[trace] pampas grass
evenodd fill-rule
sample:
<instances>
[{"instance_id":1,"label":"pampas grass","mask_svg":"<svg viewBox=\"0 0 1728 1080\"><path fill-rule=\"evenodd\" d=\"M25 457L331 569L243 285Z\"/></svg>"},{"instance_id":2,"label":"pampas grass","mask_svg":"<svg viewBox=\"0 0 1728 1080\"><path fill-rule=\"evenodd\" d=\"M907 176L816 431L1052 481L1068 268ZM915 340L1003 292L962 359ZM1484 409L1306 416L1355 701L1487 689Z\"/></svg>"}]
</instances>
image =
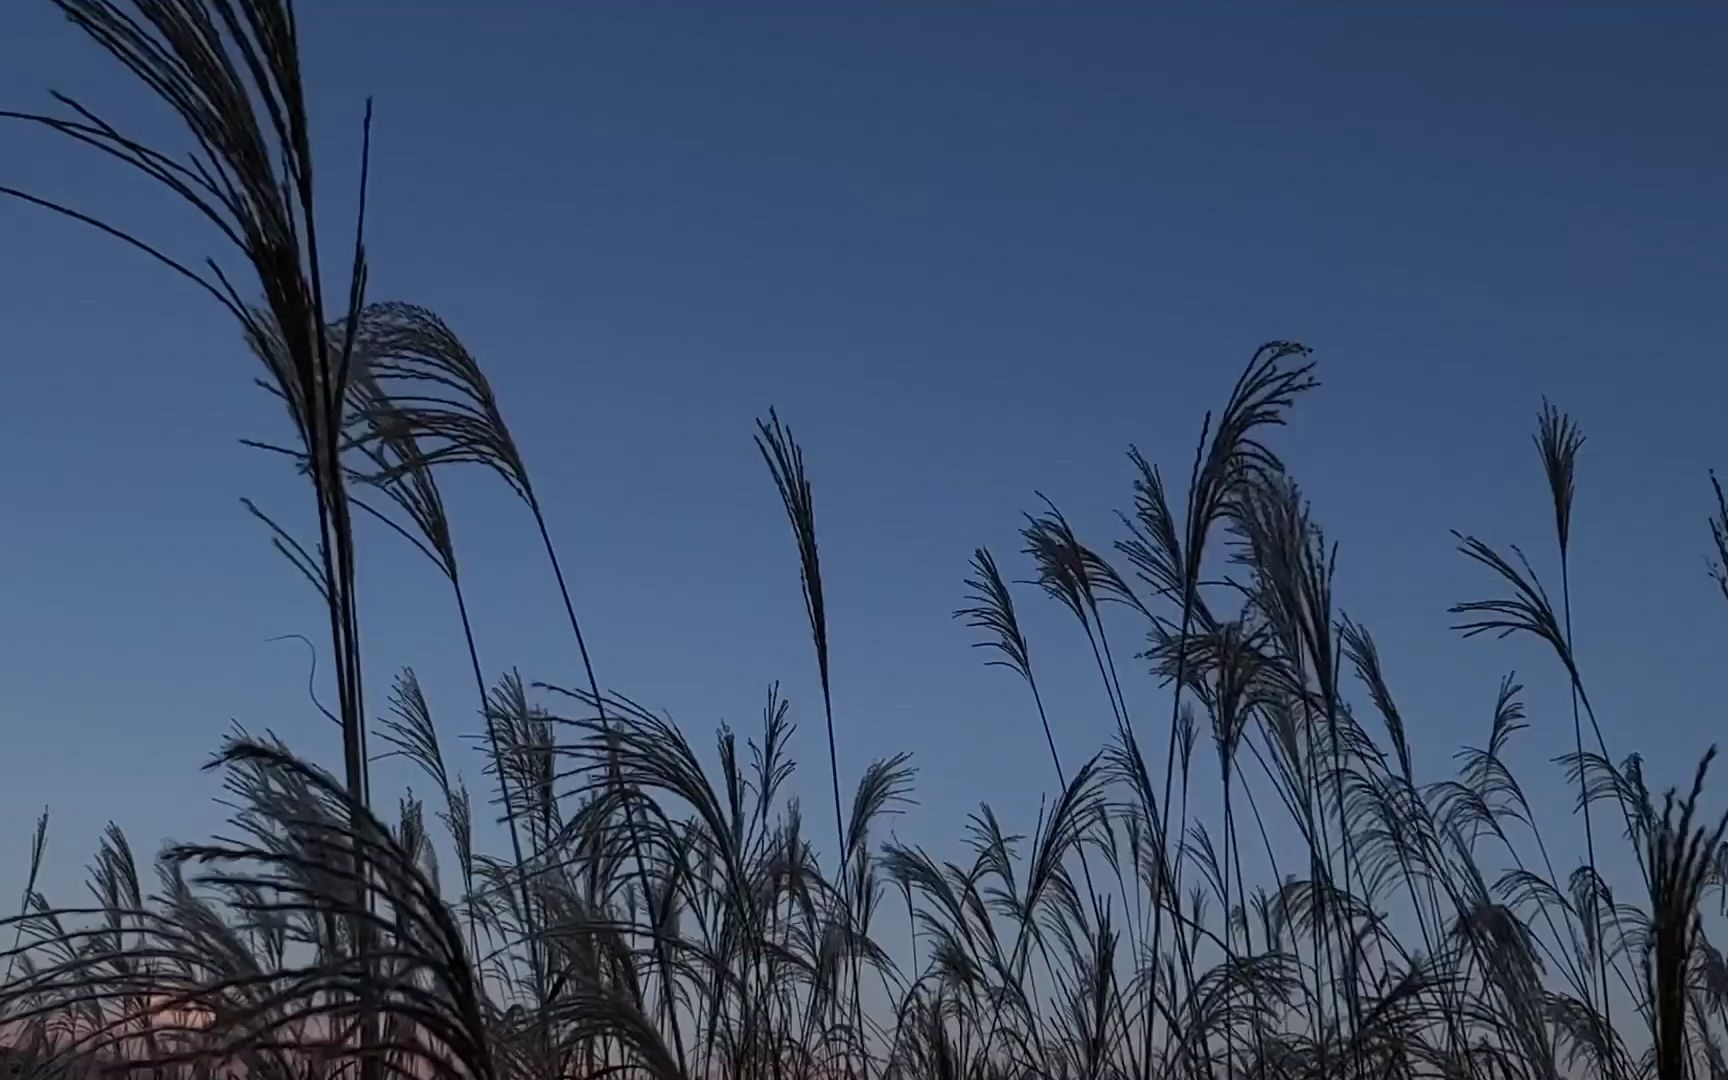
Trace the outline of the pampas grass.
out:
<instances>
[{"instance_id":1,"label":"pampas grass","mask_svg":"<svg viewBox=\"0 0 1728 1080\"><path fill-rule=\"evenodd\" d=\"M12 113L143 173L210 222L224 255L201 263L39 193L0 191L101 230L193 282L231 314L294 431L279 457L311 486L310 528L247 506L326 605L344 762L340 777L309 763L317 749L237 730L207 765L223 777L228 820L208 842L171 846L156 858L154 887L120 828L103 836L82 905L39 894L48 818L38 821L0 989L0 1029L32 1073L144 1067L158 1077L551 1079L611 1076L745 1080L1153 1080L1716 1078L1728 1075L1728 968L1712 938L1728 905L1728 847L1708 814L1705 753L1686 797L1651 798L1638 756L1613 759L1573 646L1570 563L1582 430L1547 404L1534 433L1560 556L1558 601L1522 551L1460 535L1460 551L1493 591L1454 606L1463 637L1526 635L1544 642L1573 698L1573 742L1558 769L1585 820L1582 863L1552 848L1508 752L1527 726L1517 679L1484 689L1482 727L1444 768L1417 759L1389 665L1335 590L1335 551L1275 442L1318 381L1306 346L1265 343L1204 421L1180 490L1136 450L1121 535L1094 542L1042 496L1021 524L1022 557L1006 568L983 546L956 575L957 619L1030 693L1027 747L1050 756L1055 783L1035 812L979 807L939 852L895 840L887 822L914 809L914 765L905 753L862 765L841 762L812 481L801 445L772 410L754 432L781 512L787 514L821 689L834 848L812 837L797 796L791 704L771 687L753 733L722 727L707 744L602 682L536 487L481 363L442 317L416 304L367 302L364 245L356 241L345 289L326 289L294 14L286 0L56 0L67 16L179 119L189 154L145 147L69 97L55 114ZM381 708L364 695L355 510L422 555L451 591L477 698L486 799L477 807L415 672L397 673ZM440 483L450 470L478 467L504 484L528 510L575 643L573 677L486 668ZM1097 703L1046 701L1023 604L1054 600L1097 676L1113 734L1104 747L1065 746L1060 719ZM406 758L432 784L434 806L371 789L373 754ZM485 851L474 818L492 804L509 845L503 857ZM1728 515L1718 486L1709 527L1722 592ZM1619 889L1606 872L1610 845L1625 844L1641 880ZM1599 830L1591 809L1604 799L1620 808L1615 830ZM1136 681L1169 696L1148 709Z\"/></svg>"}]
</instances>

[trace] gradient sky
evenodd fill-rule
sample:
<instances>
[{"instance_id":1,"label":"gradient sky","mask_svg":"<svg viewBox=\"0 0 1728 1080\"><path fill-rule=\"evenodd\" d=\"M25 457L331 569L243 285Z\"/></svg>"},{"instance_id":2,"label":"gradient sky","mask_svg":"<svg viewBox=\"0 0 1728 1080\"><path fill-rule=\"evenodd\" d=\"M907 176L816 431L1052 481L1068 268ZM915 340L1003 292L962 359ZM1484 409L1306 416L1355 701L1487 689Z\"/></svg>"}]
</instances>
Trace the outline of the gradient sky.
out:
<instances>
[{"instance_id":1,"label":"gradient sky","mask_svg":"<svg viewBox=\"0 0 1728 1080\"><path fill-rule=\"evenodd\" d=\"M1544 393L1585 426L1573 573L1580 657L1615 752L1644 751L1653 783L1675 783L1723 728L1719 679L1728 650L1728 609L1704 575L1709 466L1728 466L1724 307L1728 252L1728 8L1456 5L1418 17L1367 6L1120 8L898 5L303 3L299 7L332 223L349 213L362 100L375 95L371 296L433 306L488 365L549 507L604 682L671 714L706 745L717 721L752 730L772 679L793 698L814 837L828 836L821 718L789 530L750 438L753 418L775 404L807 446L829 587L840 751L848 782L870 756L912 750L922 806L895 824L903 838L946 844L981 799L1028 831L1052 772L1022 691L949 619L972 546L989 543L1019 577L1017 515L1045 491L1099 547L1131 500L1128 444L1182 475L1200 426L1259 341L1292 337L1313 345L1323 383L1279 440L1340 550L1339 602L1374 630L1428 779L1485 732L1498 675L1516 666L1529 689L1532 728L1518 745L1532 786L1558 813L1567 797L1549 758L1571 743L1563 687L1552 659L1524 644L1458 640L1445 607L1491 588L1453 549L1449 528L1524 545L1540 570L1554 572L1551 519L1529 433ZM111 241L22 205L0 202L0 567L0 821L0 886L21 875L30 817L53 804L50 884L68 898L105 820L119 820L141 851L212 828L214 784L196 769L231 721L273 730L326 762L338 759L337 733L309 707L307 647L277 635L322 633L314 599L237 504L245 494L304 529L310 500L275 461L235 443L286 431L226 318L202 296ZM448 484L487 666L557 682L579 678L554 594L523 512L478 477ZM478 727L448 592L398 540L367 534L364 628L375 712L392 668L415 665L450 739ZM0 104L36 108L55 87L153 133L162 119L46 2L17 0L0 19ZM0 179L101 211L190 257L211 241L161 195L100 161L17 126L0 129ZM1062 743L1076 759L1108 736L1106 705L1073 626L1029 593L1022 602ZM1142 676L1129 694L1140 725L1163 746L1161 694ZM380 791L412 778L389 764Z\"/></svg>"}]
</instances>

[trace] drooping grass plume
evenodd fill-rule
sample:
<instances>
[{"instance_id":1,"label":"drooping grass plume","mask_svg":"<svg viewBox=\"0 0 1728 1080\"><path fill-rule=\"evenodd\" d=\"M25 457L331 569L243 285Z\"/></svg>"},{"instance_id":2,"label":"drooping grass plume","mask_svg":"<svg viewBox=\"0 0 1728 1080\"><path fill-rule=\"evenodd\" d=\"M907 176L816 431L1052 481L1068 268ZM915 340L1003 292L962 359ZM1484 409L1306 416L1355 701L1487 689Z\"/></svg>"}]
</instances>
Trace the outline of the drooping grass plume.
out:
<instances>
[{"instance_id":1,"label":"drooping grass plume","mask_svg":"<svg viewBox=\"0 0 1728 1080\"><path fill-rule=\"evenodd\" d=\"M348 322L339 349L324 331L333 320L323 278L312 147L293 8L284 0L54 0L62 12L127 72L144 92L169 107L194 148L188 156L158 150L125 135L75 98L56 96L70 115L6 114L14 119L41 125L99 151L148 177L211 224L250 271L264 306L255 309L214 258L200 272L152 243L50 199L23 196L124 240L202 287L236 318L248 340L260 341L276 330L283 340L282 361L267 372L286 407L309 468L318 519L316 551L328 614L343 743L345 782L350 796L364 805L368 781L354 538L339 447L354 327L365 289L366 261L363 243L370 108L365 119L360 174L360 205L345 301L333 315ZM362 955L367 949L367 923L355 914L352 945ZM377 1035L370 1021L362 1023L362 1042Z\"/></svg>"},{"instance_id":2,"label":"drooping grass plume","mask_svg":"<svg viewBox=\"0 0 1728 1080\"><path fill-rule=\"evenodd\" d=\"M1713 746L1700 762L1689 794L1677 804L1673 790L1666 795L1660 820L1647 839L1650 886L1650 948L1645 962L1654 1014L1653 1050L1656 1080L1683 1080L1692 1074L1686 1018L1691 996L1691 970L1700 933L1701 903L1714 856L1728 828L1728 813L1713 827L1693 824L1697 806L1715 750Z\"/></svg>"},{"instance_id":3,"label":"drooping grass plume","mask_svg":"<svg viewBox=\"0 0 1728 1080\"><path fill-rule=\"evenodd\" d=\"M74 98L55 95L70 115L7 113L13 119L44 126L146 175L209 222L252 272L271 321L267 325L215 259L203 271L124 231L40 197L31 200L92 223L146 251L199 284L235 317L249 338L265 338L276 327L285 346L281 364L269 370L309 461L320 526L317 550L327 587L348 786L359 797L365 792L364 711L361 697L353 545L343 476L337 461L349 356L323 333L330 321L321 272L311 137L301 78L293 11L283 0L137 0L129 5L102 0L55 0L61 11L130 74L141 88L170 107L195 148L188 157L155 149L124 134ZM336 309L342 319L356 315L365 280L364 248L356 236L346 310Z\"/></svg>"}]
</instances>

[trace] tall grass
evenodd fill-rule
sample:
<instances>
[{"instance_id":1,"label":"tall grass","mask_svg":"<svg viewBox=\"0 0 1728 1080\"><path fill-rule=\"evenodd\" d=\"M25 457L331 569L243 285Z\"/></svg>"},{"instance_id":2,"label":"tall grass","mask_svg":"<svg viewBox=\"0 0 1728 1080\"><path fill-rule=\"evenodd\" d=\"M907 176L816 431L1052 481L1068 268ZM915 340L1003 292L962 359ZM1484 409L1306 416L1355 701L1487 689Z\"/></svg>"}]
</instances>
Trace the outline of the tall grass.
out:
<instances>
[{"instance_id":1,"label":"tall grass","mask_svg":"<svg viewBox=\"0 0 1728 1080\"><path fill-rule=\"evenodd\" d=\"M352 1073L527 1080L613 1075L799 1080L839 1076L1067 1080L1397 1078L1723 1077L1728 967L1711 941L1705 911L1728 906L1727 820L1705 818L1706 753L1685 795L1651 796L1637 755L1615 759L1574 652L1569 553L1582 435L1568 416L1544 404L1535 439L1556 526L1559 604L1521 552L1459 537L1487 592L1454 607L1463 636L1528 635L1547 644L1573 703L1573 748L1559 762L1583 820L1583 853L1552 844L1508 754L1526 723L1516 678L1484 690L1483 734L1440 771L1419 764L1375 640L1334 595L1335 553L1274 442L1317 378L1304 346L1264 344L1203 424L1182 491L1135 450L1121 538L1093 547L1047 499L1022 524L1024 588L981 546L956 580L957 615L989 657L1025 684L1027 750L1050 755L1055 787L1023 836L983 806L941 854L883 837L885 818L908 807L914 775L906 754L864 764L841 761L812 482L801 447L771 410L756 439L789 522L820 679L836 846L825 853L794 795L791 705L772 687L753 735L722 728L709 746L601 683L542 504L483 368L447 323L422 307L367 302L364 247L356 241L342 305L322 283L312 162L292 11L283 0L57 0L62 10L177 115L195 150L189 158L145 147L68 98L61 115L10 114L116 157L199 209L249 274L244 292L215 259L200 265L36 193L4 191L113 234L201 286L233 316L295 433L281 459L310 485L313 539L255 508L272 542L320 595L328 611L343 775L310 764L325 748L236 732L214 757L233 815L216 839L163 851L152 889L120 829L106 834L91 869L91 903L65 906L37 892L48 826L38 822L0 990L0 1029L34 1072L115 1067L302 1080ZM398 672L382 711L368 705L361 663L356 520L375 520L424 556L448 586L474 684L487 803L478 810L417 677ZM568 668L533 681L485 662L439 480L476 465L502 481L527 508L575 645ZM1040 593L1071 616L1112 723L1106 746L1068 745L1052 717L1019 605ZM434 806L372 790L369 746L411 761L432 783ZM481 850L475 813L496 816L508 853ZM1636 888L1609 881L1615 844L1638 869ZM1724 562L1728 517L1719 487L1709 533ZM1140 709L1136 680L1165 696ZM459 869L447 892L439 854Z\"/></svg>"}]
</instances>

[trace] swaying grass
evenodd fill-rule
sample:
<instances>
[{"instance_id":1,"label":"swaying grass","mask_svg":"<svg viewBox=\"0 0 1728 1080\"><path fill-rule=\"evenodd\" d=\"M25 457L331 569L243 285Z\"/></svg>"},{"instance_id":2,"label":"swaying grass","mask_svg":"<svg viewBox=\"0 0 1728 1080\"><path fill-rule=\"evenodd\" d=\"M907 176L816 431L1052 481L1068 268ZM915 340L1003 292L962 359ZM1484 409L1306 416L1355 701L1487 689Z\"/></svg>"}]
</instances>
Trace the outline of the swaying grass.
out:
<instances>
[{"instance_id":1,"label":"swaying grass","mask_svg":"<svg viewBox=\"0 0 1728 1080\"><path fill-rule=\"evenodd\" d=\"M1582 863L1551 847L1507 753L1525 724L1518 682L1502 680L1481 743L1463 747L1449 776L1417 763L1375 641L1334 596L1334 553L1271 439L1317 382L1305 346L1264 344L1201 432L1182 492L1131 450L1133 512L1110 547L1089 547L1050 500L1023 523L1025 574L1075 620L1112 717L1107 746L1064 746L1050 720L1014 585L986 548L975 551L956 616L1028 690L1027 745L1045 744L1056 784L1028 837L1012 833L987 806L962 823L946 856L883 839L883 819L908 807L914 774L905 754L865 765L847 802L839 758L813 494L801 447L771 410L756 438L791 526L822 689L837 847L824 860L793 793L790 704L771 687L753 737L723 728L705 753L677 725L602 687L535 487L483 369L444 320L419 306L366 302L364 247L356 242L344 306L332 308L320 277L311 150L292 10L284 0L55 0L64 12L178 117L196 149L184 158L133 141L69 98L62 116L8 113L114 156L198 209L253 275L244 293L215 260L196 265L42 195L0 190L109 232L197 283L234 316L296 433L284 459L311 484L314 540L251 508L328 606L344 770L334 778L274 738L235 733L215 757L234 814L219 838L163 852L152 891L118 828L106 835L91 869L92 904L64 907L37 893L48 823L39 821L0 989L0 1029L34 1072L117 1066L301 1080L348 1074L530 1080L611 1075L742 1080L909 1078L1368 1080L1725 1077L1728 968L1707 933L1705 909L1728 902L1728 820L1702 820L1707 753L1685 798L1652 799L1636 755L1615 761L1574 654L1569 557L1582 434L1568 416L1545 403L1535 437L1557 525L1559 605L1521 552L1459 537L1494 593L1455 606L1463 636L1529 634L1549 645L1572 694L1574 747L1560 762L1585 821ZM397 674L383 715L368 722L356 606L356 509L425 556L451 588L481 716L484 787L510 847L500 858L476 846L475 804L414 672ZM471 465L490 471L529 509L576 645L574 687L486 666L438 480ZM437 795L431 819L411 795L389 806L370 785L368 737L422 770ZM1642 887L1617 892L1605 873L1609 844L1627 844ZM1169 708L1130 710L1134 679L1162 685ZM1728 563L1728 509L1718 486L1709 534ZM457 859L456 891L444 892L438 853Z\"/></svg>"}]
</instances>

